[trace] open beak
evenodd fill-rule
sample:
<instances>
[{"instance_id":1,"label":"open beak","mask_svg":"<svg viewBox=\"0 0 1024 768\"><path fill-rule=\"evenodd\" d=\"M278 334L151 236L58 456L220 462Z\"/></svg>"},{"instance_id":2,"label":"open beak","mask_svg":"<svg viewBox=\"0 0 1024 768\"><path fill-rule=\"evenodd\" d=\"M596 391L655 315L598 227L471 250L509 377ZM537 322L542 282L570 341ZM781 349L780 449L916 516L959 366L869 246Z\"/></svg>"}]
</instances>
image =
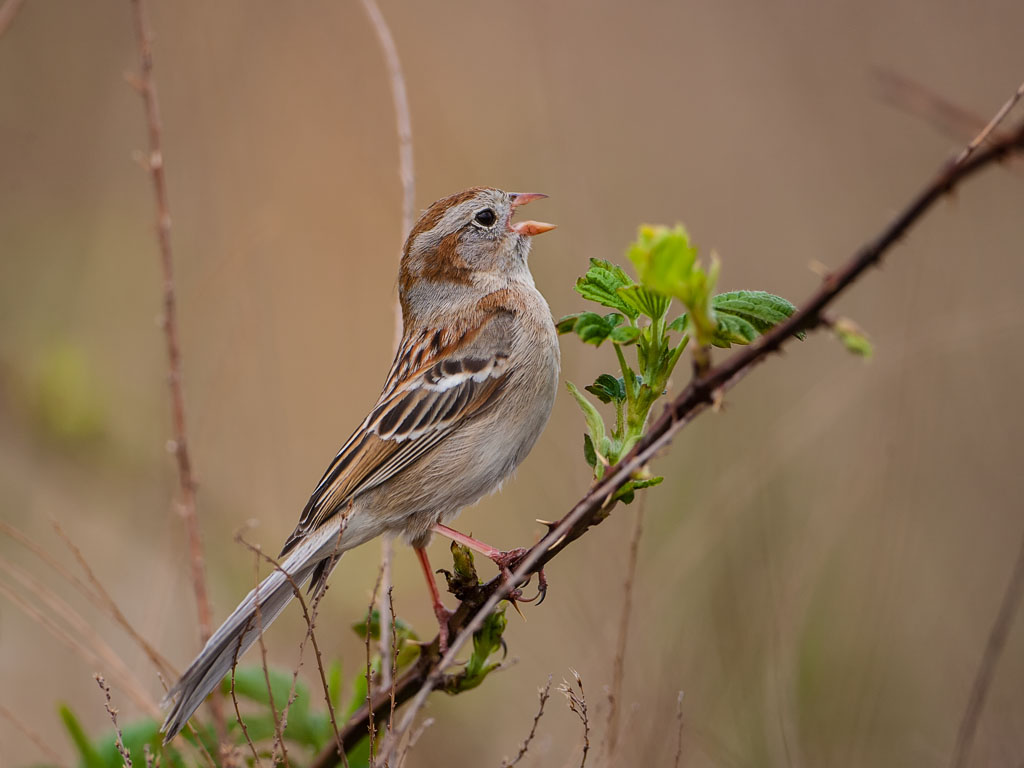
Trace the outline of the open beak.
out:
<instances>
[{"instance_id":1,"label":"open beak","mask_svg":"<svg viewBox=\"0 0 1024 768\"><path fill-rule=\"evenodd\" d=\"M509 223L509 228L513 231L524 236L533 236L556 229L556 225L536 221L528 220L515 223ZM510 195L513 212L520 206L525 205L535 200L546 198L547 195L540 193L511 193Z\"/></svg>"}]
</instances>

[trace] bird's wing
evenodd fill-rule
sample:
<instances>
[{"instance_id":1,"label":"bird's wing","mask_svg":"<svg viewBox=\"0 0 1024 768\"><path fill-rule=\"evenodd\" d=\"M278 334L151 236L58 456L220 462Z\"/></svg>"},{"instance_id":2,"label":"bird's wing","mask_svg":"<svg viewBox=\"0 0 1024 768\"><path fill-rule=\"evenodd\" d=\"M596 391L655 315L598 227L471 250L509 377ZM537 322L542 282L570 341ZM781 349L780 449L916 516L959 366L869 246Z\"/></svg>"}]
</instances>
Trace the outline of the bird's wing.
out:
<instances>
[{"instance_id":1,"label":"bird's wing","mask_svg":"<svg viewBox=\"0 0 1024 768\"><path fill-rule=\"evenodd\" d=\"M404 344L396 358L391 375L378 402L361 426L341 448L308 501L297 526L285 544L282 555L291 550L299 540L320 526L345 506L350 499L377 486L398 474L433 448L458 426L488 407L502 389L507 377L509 337L507 323L494 318L445 348L439 343L440 335L424 334ZM471 334L473 343L465 342Z\"/></svg>"}]
</instances>

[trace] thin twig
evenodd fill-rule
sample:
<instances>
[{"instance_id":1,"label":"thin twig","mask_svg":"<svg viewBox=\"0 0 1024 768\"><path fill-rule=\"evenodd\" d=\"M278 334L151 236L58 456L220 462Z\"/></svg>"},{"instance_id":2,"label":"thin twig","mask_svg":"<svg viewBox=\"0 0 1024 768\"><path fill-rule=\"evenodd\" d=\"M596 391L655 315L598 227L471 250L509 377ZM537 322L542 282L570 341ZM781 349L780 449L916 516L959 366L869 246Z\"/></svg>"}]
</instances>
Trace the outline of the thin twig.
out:
<instances>
[{"instance_id":1,"label":"thin twig","mask_svg":"<svg viewBox=\"0 0 1024 768\"><path fill-rule=\"evenodd\" d=\"M409 752L416 744L427 729L434 724L435 720L432 718L426 718L411 735L400 752L394 768L401 768Z\"/></svg>"},{"instance_id":2,"label":"thin twig","mask_svg":"<svg viewBox=\"0 0 1024 768\"><path fill-rule=\"evenodd\" d=\"M517 764L525 756L532 741L535 735L538 724L544 712L545 705L549 697L552 678L550 674L544 687L538 689L539 699L539 706L533 720L531 728L526 738L522 743L517 754L511 761L505 760L502 761L501 768L511 768Z\"/></svg>"},{"instance_id":3,"label":"thin twig","mask_svg":"<svg viewBox=\"0 0 1024 768\"><path fill-rule=\"evenodd\" d=\"M566 680L557 689L566 696L568 707L580 720L584 728L582 753L580 768L584 768L590 747L589 736L589 722L587 702L581 676L575 669L570 669L579 691L578 695L570 682Z\"/></svg>"},{"instance_id":4,"label":"thin twig","mask_svg":"<svg viewBox=\"0 0 1024 768\"><path fill-rule=\"evenodd\" d=\"M104 703L105 709L113 724L115 735L115 744L118 752L122 757L124 768L132 768L133 763L129 751L125 745L122 732L117 719L118 709L113 706L110 688L103 676L97 673L93 675L94 679L104 694L105 699Z\"/></svg>"},{"instance_id":5,"label":"thin twig","mask_svg":"<svg viewBox=\"0 0 1024 768\"><path fill-rule=\"evenodd\" d=\"M368 768L373 768L375 764L376 731L373 713L372 704L374 689L372 669L371 648L372 641L371 626L373 610L382 581L384 568L382 564L378 574L368 607L365 626L366 668L366 704L369 715L367 728L369 737ZM380 615L378 611L378 625L380 622Z\"/></svg>"},{"instance_id":6,"label":"thin twig","mask_svg":"<svg viewBox=\"0 0 1024 768\"><path fill-rule=\"evenodd\" d=\"M1024 82L1022 82L1012 96L1008 99L987 124L961 152L953 163L958 165L963 163L982 143L988 140L995 130L1005 119L1016 104L1024 94Z\"/></svg>"},{"instance_id":7,"label":"thin twig","mask_svg":"<svg viewBox=\"0 0 1024 768\"><path fill-rule=\"evenodd\" d=\"M268 555L260 548L244 539L241 530L235 534L235 540L264 560L284 576L292 588L294 596L299 602L307 628L306 634L300 643L299 660L300 665L306 641L310 641L314 649L317 667L339 758L347 768L348 762L339 732L334 705L330 695L330 691L315 630L315 623L320 603L327 590L326 585L313 596L312 604L308 604L303 596L301 587L276 559ZM345 524L343 520L339 530L336 547L327 566L328 571L332 569L336 560ZM289 706L297 684L298 667L293 674L292 690L289 696Z\"/></svg>"},{"instance_id":8,"label":"thin twig","mask_svg":"<svg viewBox=\"0 0 1024 768\"><path fill-rule=\"evenodd\" d=\"M411 120L406 85L396 45L390 29L375 0L361 0L364 9L372 25L387 66L395 116L399 155L399 173L403 191L402 221L401 238L403 242L413 225L415 194L415 182ZM397 350L401 339L403 323L401 304L395 301L395 334L394 345Z\"/></svg>"},{"instance_id":9,"label":"thin twig","mask_svg":"<svg viewBox=\"0 0 1024 768\"><path fill-rule=\"evenodd\" d=\"M0 704L0 716L7 720L28 739L35 744L46 757L47 761L55 766L61 766L65 765L62 759L44 738L27 724L8 709L4 705Z\"/></svg>"},{"instance_id":10,"label":"thin twig","mask_svg":"<svg viewBox=\"0 0 1024 768\"><path fill-rule=\"evenodd\" d=\"M180 490L179 509L185 528L201 645L211 636L212 614L206 585L204 556L196 503L196 485L188 448L183 387L183 369L177 322L177 308L171 236L171 217L166 182L160 113L153 71L152 37L143 0L131 0L140 66L138 77L132 80L142 99L147 123L149 155L146 164L150 172L155 200L157 241L163 280L163 323L168 361L168 378L172 415L173 451L176 458ZM210 701L219 742L224 742L226 732L220 698L215 694Z\"/></svg>"},{"instance_id":11,"label":"thin twig","mask_svg":"<svg viewBox=\"0 0 1024 768\"><path fill-rule=\"evenodd\" d=\"M390 536L382 536L380 573L381 577L381 592L379 604L379 629L378 651L381 661L381 668L380 679L378 684L381 689L390 689L392 685L392 651L393 639L392 632L394 624L393 605L391 601L392 587L392 576L393 542Z\"/></svg>"},{"instance_id":12,"label":"thin twig","mask_svg":"<svg viewBox=\"0 0 1024 768\"><path fill-rule=\"evenodd\" d=\"M684 723L682 706L684 695L684 691L679 691L677 699L677 708L676 712L677 728L677 748L674 761L674 768L679 768L682 756Z\"/></svg>"},{"instance_id":13,"label":"thin twig","mask_svg":"<svg viewBox=\"0 0 1024 768\"><path fill-rule=\"evenodd\" d=\"M236 673L238 657L241 651L241 646L245 632L239 633L239 635L231 667L230 684L229 692L234 708L236 720L240 727L244 737L253 755L255 768L260 768L262 764L256 747L248 731L247 726L241 713L236 688Z\"/></svg>"},{"instance_id":14,"label":"thin twig","mask_svg":"<svg viewBox=\"0 0 1024 768\"><path fill-rule=\"evenodd\" d=\"M623 599L618 629L618 635L613 667L612 685L609 694L609 708L606 728L607 750L606 758L609 765L614 765L614 756L618 743L619 717L619 707L622 697L626 652L632 605L632 600L638 559L639 545L642 534L646 495L642 494L638 497L632 535L630 540L623 594Z\"/></svg>"},{"instance_id":15,"label":"thin twig","mask_svg":"<svg viewBox=\"0 0 1024 768\"><path fill-rule=\"evenodd\" d=\"M413 668L421 683L394 734L390 734L378 754L389 755L432 691L441 684L446 669L453 663L459 651L510 589L538 571L566 547L607 516L607 506L615 492L669 444L676 433L700 415L758 365L789 342L795 333L817 328L822 311L880 260L938 201L971 175L1024 149L1024 126L1019 127L958 163L946 163L898 215L887 224L879 234L854 253L838 270L825 276L819 288L787 319L749 346L743 347L689 385L669 403L630 453L608 471L558 523L549 526L549 533L526 553L513 570L510 579L498 576L475 591L472 597L462 601L450 624L459 628L442 658L433 657ZM322 752L313 765L324 768L332 763ZM399 685L397 700L404 703L408 689Z\"/></svg>"},{"instance_id":16,"label":"thin twig","mask_svg":"<svg viewBox=\"0 0 1024 768\"><path fill-rule=\"evenodd\" d=\"M280 746L282 760L285 766L290 766L280 717L275 705L267 658L267 654L263 634L263 628L259 589L261 583L259 570L260 560L258 546L254 560L255 568L255 578L254 601L256 624L257 640L261 656L261 661L268 697L268 702L274 726L274 737L271 749L271 761L277 763L276 757L277 747Z\"/></svg>"},{"instance_id":17,"label":"thin twig","mask_svg":"<svg viewBox=\"0 0 1024 768\"><path fill-rule=\"evenodd\" d=\"M22 5L24 0L7 0L0 8L0 37L2 37L9 29Z\"/></svg>"},{"instance_id":18,"label":"thin twig","mask_svg":"<svg viewBox=\"0 0 1024 768\"><path fill-rule=\"evenodd\" d=\"M974 739L996 668L1005 648L1007 638L1024 593L1024 538L1022 540L1015 564L1006 588L996 617L990 630L984 651L975 676L964 714L961 721L950 765L954 768L961 768L967 764Z\"/></svg>"},{"instance_id":19,"label":"thin twig","mask_svg":"<svg viewBox=\"0 0 1024 768\"><path fill-rule=\"evenodd\" d=\"M390 657L391 666L388 686L390 703L387 728L389 732L393 729L396 704L395 699L398 662L398 637L393 598L393 586L388 586L387 601L389 610L390 622L391 650Z\"/></svg>"}]
</instances>

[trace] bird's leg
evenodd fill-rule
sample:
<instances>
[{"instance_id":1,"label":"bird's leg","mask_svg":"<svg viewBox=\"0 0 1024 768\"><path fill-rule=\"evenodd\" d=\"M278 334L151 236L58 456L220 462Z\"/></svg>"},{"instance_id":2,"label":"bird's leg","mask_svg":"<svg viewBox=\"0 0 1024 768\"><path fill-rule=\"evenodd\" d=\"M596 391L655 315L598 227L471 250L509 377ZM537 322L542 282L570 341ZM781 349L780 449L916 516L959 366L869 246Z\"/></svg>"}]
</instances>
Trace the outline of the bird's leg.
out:
<instances>
[{"instance_id":1,"label":"bird's leg","mask_svg":"<svg viewBox=\"0 0 1024 768\"><path fill-rule=\"evenodd\" d=\"M432 531L473 550L491 559L497 566L507 582L512 583L512 573L509 567L529 551L523 547L507 551L502 551L442 524L435 524ZM522 600L520 589L513 589L509 596L513 603L518 600ZM541 573L541 583L546 589L546 581ZM523 602L530 602L538 598L531 598Z\"/></svg>"},{"instance_id":2,"label":"bird's leg","mask_svg":"<svg viewBox=\"0 0 1024 768\"><path fill-rule=\"evenodd\" d=\"M447 652L448 640L448 626L452 613L442 603L435 579L425 548L415 546L415 551L424 573L430 593L434 612L439 626L439 651L442 655Z\"/></svg>"}]
</instances>

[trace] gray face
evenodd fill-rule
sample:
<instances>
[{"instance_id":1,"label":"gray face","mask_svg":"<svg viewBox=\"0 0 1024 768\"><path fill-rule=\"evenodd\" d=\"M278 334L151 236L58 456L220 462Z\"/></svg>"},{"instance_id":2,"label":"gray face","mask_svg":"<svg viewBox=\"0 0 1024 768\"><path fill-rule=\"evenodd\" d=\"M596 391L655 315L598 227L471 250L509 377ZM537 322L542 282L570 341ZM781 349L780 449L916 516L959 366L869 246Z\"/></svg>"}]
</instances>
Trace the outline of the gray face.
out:
<instances>
[{"instance_id":1,"label":"gray face","mask_svg":"<svg viewBox=\"0 0 1024 768\"><path fill-rule=\"evenodd\" d=\"M478 188L435 202L424 214L411 233L407 243L403 272L430 280L466 278L471 273L517 273L526 269L526 259L529 249L529 238L513 230L510 225L513 208L511 195L498 189Z\"/></svg>"}]
</instances>

